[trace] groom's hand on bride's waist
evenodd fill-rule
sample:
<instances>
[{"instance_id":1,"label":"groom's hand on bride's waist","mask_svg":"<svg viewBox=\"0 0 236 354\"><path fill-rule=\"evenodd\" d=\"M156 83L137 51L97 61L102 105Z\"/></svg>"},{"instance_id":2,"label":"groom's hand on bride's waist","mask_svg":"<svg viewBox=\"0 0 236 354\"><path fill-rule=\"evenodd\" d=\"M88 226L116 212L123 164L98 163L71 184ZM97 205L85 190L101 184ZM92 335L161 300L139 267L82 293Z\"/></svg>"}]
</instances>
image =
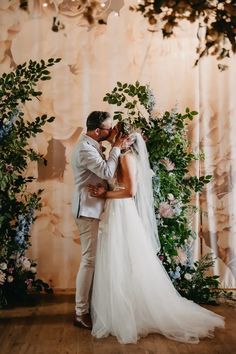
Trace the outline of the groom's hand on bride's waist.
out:
<instances>
[{"instance_id":1,"label":"groom's hand on bride's waist","mask_svg":"<svg viewBox=\"0 0 236 354\"><path fill-rule=\"evenodd\" d=\"M89 184L88 187L89 194L93 197L102 198L106 198L106 191L107 191L105 187L101 184L97 184L96 186Z\"/></svg>"}]
</instances>

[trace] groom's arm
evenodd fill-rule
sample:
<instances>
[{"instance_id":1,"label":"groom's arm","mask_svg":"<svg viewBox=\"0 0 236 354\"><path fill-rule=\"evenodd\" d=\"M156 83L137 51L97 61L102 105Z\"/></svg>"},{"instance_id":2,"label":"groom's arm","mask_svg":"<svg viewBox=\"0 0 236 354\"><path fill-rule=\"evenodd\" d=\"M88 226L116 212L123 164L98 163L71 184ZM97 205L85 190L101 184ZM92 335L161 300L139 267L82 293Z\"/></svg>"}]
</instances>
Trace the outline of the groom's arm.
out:
<instances>
[{"instance_id":1,"label":"groom's arm","mask_svg":"<svg viewBox=\"0 0 236 354\"><path fill-rule=\"evenodd\" d=\"M105 180L110 180L108 179L113 178L117 167L120 154L122 148L126 142L128 137L126 136L119 135L116 140L111 150L107 161L103 159L99 152L95 147L90 145L84 146L80 151L80 160L86 168L95 174L99 177Z\"/></svg>"},{"instance_id":2,"label":"groom's arm","mask_svg":"<svg viewBox=\"0 0 236 354\"><path fill-rule=\"evenodd\" d=\"M116 146L114 146L110 152L109 156L107 161L102 158L102 157L96 149L97 148L91 147L88 149L84 149L80 151L80 157L81 161L86 167L88 169L95 174L101 178L107 180L114 177L115 172L118 164L118 160L120 155L120 147Z\"/></svg>"},{"instance_id":3,"label":"groom's arm","mask_svg":"<svg viewBox=\"0 0 236 354\"><path fill-rule=\"evenodd\" d=\"M130 154L126 154L121 160L122 176L123 174L122 188L120 188L116 190L107 191L104 187L103 185L99 185L95 186L90 184L88 187L91 196L99 198L113 199L130 198L134 197L136 193L137 188L136 173L136 165L134 157Z\"/></svg>"}]
</instances>

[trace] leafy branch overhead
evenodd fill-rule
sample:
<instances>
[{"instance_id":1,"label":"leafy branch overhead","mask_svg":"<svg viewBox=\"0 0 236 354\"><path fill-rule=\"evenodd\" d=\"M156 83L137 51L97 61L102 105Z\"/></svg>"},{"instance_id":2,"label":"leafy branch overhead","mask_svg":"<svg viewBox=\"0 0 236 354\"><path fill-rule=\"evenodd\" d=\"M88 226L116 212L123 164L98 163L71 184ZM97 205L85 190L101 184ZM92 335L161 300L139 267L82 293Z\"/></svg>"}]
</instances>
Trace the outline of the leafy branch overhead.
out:
<instances>
[{"instance_id":1,"label":"leafy branch overhead","mask_svg":"<svg viewBox=\"0 0 236 354\"><path fill-rule=\"evenodd\" d=\"M195 64L197 64L199 59L206 55L214 55L219 60L229 57L236 52L236 4L235 0L229 0L225 1L221 0L210 0L206 1L198 0L143 0L140 4L131 7L131 10L140 12L149 22L151 26L160 25L163 35L166 38L173 36L175 28L179 26L182 20L186 20L192 23L199 22L199 29L204 29L204 34L203 43L200 43L197 51L199 57ZM219 69L225 69L224 65L219 64Z\"/></svg>"}]
</instances>

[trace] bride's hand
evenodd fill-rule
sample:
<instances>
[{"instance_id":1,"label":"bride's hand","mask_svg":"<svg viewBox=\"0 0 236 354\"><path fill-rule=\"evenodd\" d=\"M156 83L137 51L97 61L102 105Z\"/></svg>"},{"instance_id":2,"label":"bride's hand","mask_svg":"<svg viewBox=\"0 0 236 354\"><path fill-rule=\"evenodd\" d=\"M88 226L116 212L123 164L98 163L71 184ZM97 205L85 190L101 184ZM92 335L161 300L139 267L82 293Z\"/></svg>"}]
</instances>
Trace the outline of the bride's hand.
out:
<instances>
[{"instance_id":1,"label":"bride's hand","mask_svg":"<svg viewBox=\"0 0 236 354\"><path fill-rule=\"evenodd\" d=\"M102 185L99 184L95 186L93 185L88 185L88 189L90 194L90 196L100 198L105 198L106 196L106 188Z\"/></svg>"},{"instance_id":2,"label":"bride's hand","mask_svg":"<svg viewBox=\"0 0 236 354\"><path fill-rule=\"evenodd\" d=\"M122 135L122 133L120 133L117 137L113 145L113 147L120 147L118 148L123 149L125 144L126 144L128 137L127 135Z\"/></svg>"}]
</instances>

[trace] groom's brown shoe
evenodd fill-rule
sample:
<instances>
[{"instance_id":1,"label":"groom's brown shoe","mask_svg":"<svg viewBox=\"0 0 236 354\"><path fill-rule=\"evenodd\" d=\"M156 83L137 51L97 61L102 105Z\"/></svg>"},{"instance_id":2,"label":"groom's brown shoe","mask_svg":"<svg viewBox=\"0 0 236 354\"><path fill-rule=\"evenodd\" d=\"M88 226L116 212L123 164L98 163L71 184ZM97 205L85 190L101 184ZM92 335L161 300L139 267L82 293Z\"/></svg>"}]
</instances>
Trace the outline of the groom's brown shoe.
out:
<instances>
[{"instance_id":1,"label":"groom's brown shoe","mask_svg":"<svg viewBox=\"0 0 236 354\"><path fill-rule=\"evenodd\" d=\"M92 324L90 315L87 313L88 314L76 315L75 314L74 325L74 326L87 329L91 330L92 328Z\"/></svg>"}]
</instances>

